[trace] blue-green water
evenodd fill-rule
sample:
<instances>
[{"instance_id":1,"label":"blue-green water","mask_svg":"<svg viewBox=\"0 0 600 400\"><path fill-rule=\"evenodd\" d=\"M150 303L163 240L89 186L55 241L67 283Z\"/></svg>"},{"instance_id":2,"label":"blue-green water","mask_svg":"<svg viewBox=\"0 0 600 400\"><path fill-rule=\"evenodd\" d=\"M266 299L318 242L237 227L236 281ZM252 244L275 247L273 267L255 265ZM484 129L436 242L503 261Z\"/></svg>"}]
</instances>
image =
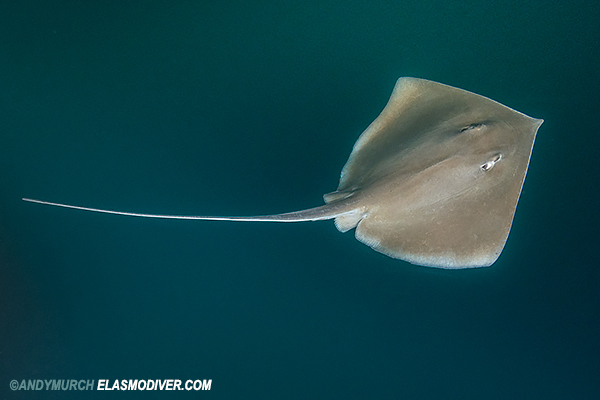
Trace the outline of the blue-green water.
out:
<instances>
[{"instance_id":1,"label":"blue-green water","mask_svg":"<svg viewBox=\"0 0 600 400\"><path fill-rule=\"evenodd\" d=\"M239 399L373 398L408 399L592 399L600 397L599 286L598 92L599 10L593 2L271 1L252 2L172 1L109 2L4 0L0 4L0 376L1 398L116 398L120 396ZM358 135L379 114L399 76L414 76L438 81L482 94L546 122L540 129L509 242L497 263L488 269L445 271L418 267L382 256L356 241L351 233L339 234L331 222L296 224L254 224L144 220L57 209L21 202L26 197L123 210L180 214L248 215L290 211L321 204L321 195L335 189L340 171ZM11 392L12 379L170 379L212 379L211 392Z\"/></svg>"}]
</instances>

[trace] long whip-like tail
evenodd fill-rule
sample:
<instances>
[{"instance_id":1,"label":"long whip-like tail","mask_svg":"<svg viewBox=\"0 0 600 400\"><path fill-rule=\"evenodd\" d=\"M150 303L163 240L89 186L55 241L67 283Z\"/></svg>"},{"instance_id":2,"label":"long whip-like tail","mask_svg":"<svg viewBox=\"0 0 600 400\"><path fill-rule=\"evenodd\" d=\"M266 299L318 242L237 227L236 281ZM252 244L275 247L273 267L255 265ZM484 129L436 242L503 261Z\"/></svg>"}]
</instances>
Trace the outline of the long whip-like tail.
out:
<instances>
[{"instance_id":1,"label":"long whip-like tail","mask_svg":"<svg viewBox=\"0 0 600 400\"><path fill-rule=\"evenodd\" d=\"M27 198L22 198L23 201L40 204L99 213L136 217L147 218L187 220L229 221L279 222L296 222L326 220L332 219L338 216L346 213L352 211L347 203L329 204L304 210L273 215L229 217L209 216L164 215L158 214L150 214L109 210L65 204L45 201Z\"/></svg>"}]
</instances>

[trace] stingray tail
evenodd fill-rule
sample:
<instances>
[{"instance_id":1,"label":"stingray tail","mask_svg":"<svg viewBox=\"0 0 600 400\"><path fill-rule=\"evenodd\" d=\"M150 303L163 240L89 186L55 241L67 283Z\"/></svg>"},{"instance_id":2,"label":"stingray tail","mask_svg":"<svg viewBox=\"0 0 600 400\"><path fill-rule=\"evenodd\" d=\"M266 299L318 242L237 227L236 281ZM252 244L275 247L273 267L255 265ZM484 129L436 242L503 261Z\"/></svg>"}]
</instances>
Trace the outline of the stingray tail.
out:
<instances>
[{"instance_id":1,"label":"stingray tail","mask_svg":"<svg viewBox=\"0 0 600 400\"><path fill-rule=\"evenodd\" d=\"M354 211L350 202L343 201L304 210L273 215L229 217L209 216L164 215L158 214L149 214L109 210L57 203L27 198L22 198L23 201L45 205L86 211L91 212L145 218L188 220L232 221L275 222L296 222L326 220L332 219L337 217Z\"/></svg>"}]
</instances>

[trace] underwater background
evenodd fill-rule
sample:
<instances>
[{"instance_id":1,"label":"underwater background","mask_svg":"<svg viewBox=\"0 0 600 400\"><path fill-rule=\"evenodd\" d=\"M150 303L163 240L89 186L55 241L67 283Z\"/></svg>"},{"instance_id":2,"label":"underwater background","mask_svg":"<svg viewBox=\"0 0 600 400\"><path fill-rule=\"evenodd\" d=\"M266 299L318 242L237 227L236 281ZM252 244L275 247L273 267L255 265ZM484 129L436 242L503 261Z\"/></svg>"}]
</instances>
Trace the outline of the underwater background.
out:
<instances>
[{"instance_id":1,"label":"underwater background","mask_svg":"<svg viewBox=\"0 0 600 400\"><path fill-rule=\"evenodd\" d=\"M149 398L282 399L331 398L418 399L597 399L600 395L599 127L599 4L585 1L260 1L53 1L3 0L0 4L0 387L1 398ZM138 219L55 208L22 202L22 197L127 211L196 215L253 215L292 211L322 204L322 194L333 191L355 140L381 110L400 76L426 78L478 93L545 122L539 131L509 241L498 261L490 268L450 271L419 267L381 255L355 240L352 232L339 234L331 221L295 224L204 222ZM211 391L156 391L102 392L10 391L9 381L27 379L212 379Z\"/></svg>"}]
</instances>

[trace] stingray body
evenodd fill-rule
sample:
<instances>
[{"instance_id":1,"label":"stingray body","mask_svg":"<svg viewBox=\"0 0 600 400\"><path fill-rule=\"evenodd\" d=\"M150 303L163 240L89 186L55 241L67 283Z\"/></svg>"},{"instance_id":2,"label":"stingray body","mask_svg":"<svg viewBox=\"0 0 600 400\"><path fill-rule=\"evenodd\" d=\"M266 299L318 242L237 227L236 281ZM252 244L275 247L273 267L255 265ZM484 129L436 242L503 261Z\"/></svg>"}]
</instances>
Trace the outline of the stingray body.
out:
<instances>
[{"instance_id":1,"label":"stingray body","mask_svg":"<svg viewBox=\"0 0 600 400\"><path fill-rule=\"evenodd\" d=\"M355 228L356 238L381 253L419 265L444 268L463 268L489 266L498 258L506 242L527 170L535 137L542 120L532 118L485 97L443 84L416 78L400 78L385 109L358 139L342 171L338 189L324 196L326 205L306 210L274 215L247 217L219 217L142 214L98 209L29 199L22 200L50 205L96 212L140 217L203 220L294 222L334 219L336 227L343 233Z\"/></svg>"}]
</instances>

